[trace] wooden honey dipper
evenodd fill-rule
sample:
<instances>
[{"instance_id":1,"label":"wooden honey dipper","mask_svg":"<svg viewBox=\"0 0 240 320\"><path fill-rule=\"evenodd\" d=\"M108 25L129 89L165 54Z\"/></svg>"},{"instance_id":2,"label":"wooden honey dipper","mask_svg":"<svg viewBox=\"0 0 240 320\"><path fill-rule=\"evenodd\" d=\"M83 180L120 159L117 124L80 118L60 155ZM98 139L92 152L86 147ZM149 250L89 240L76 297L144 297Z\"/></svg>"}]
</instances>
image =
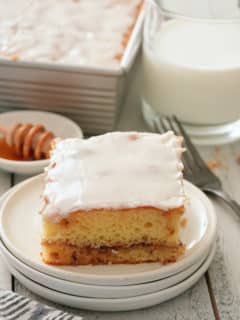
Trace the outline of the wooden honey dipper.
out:
<instances>
[{"instance_id":1,"label":"wooden honey dipper","mask_svg":"<svg viewBox=\"0 0 240 320\"><path fill-rule=\"evenodd\" d=\"M24 160L40 160L49 158L49 153L51 148L51 144L54 138L55 138L54 134L50 131L46 130L44 126L39 124L35 125L28 123L27 124L17 123L12 128L8 129L4 128L5 127L0 127L0 131L4 136L7 143L13 150L16 155L20 157Z\"/></svg>"}]
</instances>

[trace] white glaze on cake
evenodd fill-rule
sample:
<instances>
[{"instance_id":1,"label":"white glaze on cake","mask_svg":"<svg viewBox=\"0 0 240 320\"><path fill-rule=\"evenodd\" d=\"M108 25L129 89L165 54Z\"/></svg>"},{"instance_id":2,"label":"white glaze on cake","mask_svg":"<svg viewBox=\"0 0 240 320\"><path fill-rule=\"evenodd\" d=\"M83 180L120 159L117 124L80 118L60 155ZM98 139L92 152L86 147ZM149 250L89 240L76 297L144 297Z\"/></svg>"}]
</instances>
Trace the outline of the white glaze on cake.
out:
<instances>
[{"instance_id":1,"label":"white glaze on cake","mask_svg":"<svg viewBox=\"0 0 240 320\"><path fill-rule=\"evenodd\" d=\"M65 217L70 213L77 210L88 210L102 208L109 208L118 209L151 206L165 210L182 206L185 199L182 182L182 168L181 155L183 150L181 146L181 138L177 137L171 132L162 135L149 133L123 132L114 132L84 140L78 139L68 139L57 142L52 154L49 166L46 171L46 183L43 196L47 202L42 211L44 215L57 220Z\"/></svg>"},{"instance_id":2,"label":"white glaze on cake","mask_svg":"<svg viewBox=\"0 0 240 320\"><path fill-rule=\"evenodd\" d=\"M19 59L24 61L37 62L54 62L75 65L87 65L105 67L117 66L118 62L115 58L116 55L123 52L122 41L123 35L134 22L136 10L140 0L26 0L9 0L0 2L0 57L10 59Z\"/></svg>"}]
</instances>

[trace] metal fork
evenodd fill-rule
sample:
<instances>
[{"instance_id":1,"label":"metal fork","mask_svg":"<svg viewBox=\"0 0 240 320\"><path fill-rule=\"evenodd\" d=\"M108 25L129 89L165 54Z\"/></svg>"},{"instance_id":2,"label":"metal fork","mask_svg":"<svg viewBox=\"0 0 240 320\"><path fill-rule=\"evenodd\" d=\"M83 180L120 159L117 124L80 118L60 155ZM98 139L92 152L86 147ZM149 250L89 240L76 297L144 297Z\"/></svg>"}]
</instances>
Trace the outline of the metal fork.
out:
<instances>
[{"instance_id":1,"label":"metal fork","mask_svg":"<svg viewBox=\"0 0 240 320\"><path fill-rule=\"evenodd\" d=\"M201 157L199 153L193 144L190 138L179 121L176 116L169 117L161 116L154 119L155 128L157 132L162 133L171 130L177 135L181 135L184 139L186 151L183 155L184 173L184 177L205 192L212 194L219 197L226 202L227 205L240 216L240 206L227 192L223 190L222 184L219 178L210 170Z\"/></svg>"}]
</instances>

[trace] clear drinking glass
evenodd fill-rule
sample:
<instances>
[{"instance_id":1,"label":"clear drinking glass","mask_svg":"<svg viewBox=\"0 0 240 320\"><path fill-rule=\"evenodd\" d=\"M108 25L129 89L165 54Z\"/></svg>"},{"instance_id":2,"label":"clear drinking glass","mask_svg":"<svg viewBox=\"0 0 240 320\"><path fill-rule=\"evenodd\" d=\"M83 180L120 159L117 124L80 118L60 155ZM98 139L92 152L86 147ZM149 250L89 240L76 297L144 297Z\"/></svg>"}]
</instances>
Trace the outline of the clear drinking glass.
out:
<instances>
[{"instance_id":1,"label":"clear drinking glass","mask_svg":"<svg viewBox=\"0 0 240 320\"><path fill-rule=\"evenodd\" d=\"M189 133L200 143L221 143L231 141L240 138L240 12L236 1L233 6L233 1L196 1L192 0L183 2L170 0L163 1L149 0L146 5L146 15L144 29L143 52L143 74L142 105L144 118L151 126L153 117L157 115L176 115L185 125Z\"/></svg>"}]
</instances>

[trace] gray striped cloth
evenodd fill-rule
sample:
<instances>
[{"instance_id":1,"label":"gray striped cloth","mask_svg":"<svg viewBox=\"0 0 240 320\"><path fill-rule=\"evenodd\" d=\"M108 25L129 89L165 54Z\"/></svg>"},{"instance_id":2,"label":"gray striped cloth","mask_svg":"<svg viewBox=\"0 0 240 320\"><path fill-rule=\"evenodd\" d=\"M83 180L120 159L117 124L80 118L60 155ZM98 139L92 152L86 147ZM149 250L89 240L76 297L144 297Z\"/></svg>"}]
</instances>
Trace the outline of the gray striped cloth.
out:
<instances>
[{"instance_id":1,"label":"gray striped cloth","mask_svg":"<svg viewBox=\"0 0 240 320\"><path fill-rule=\"evenodd\" d=\"M0 320L81 320L81 317L74 316L68 313L49 307L10 291L0 290Z\"/></svg>"}]
</instances>

